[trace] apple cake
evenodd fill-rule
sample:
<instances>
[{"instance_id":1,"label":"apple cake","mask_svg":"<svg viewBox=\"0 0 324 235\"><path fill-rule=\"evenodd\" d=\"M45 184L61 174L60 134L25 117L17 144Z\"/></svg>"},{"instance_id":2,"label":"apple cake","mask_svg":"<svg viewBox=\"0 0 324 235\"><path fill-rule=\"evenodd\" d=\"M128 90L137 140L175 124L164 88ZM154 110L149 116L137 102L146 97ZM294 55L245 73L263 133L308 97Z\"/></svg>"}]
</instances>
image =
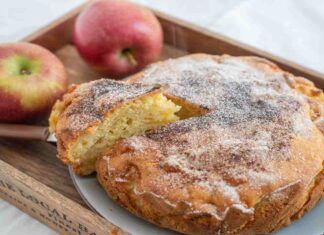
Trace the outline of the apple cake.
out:
<instances>
[{"instance_id":1,"label":"apple cake","mask_svg":"<svg viewBox=\"0 0 324 235\"><path fill-rule=\"evenodd\" d=\"M93 172L95 162L98 180L109 196L132 213L157 225L187 234L265 234L273 232L299 218L323 198L324 186L324 137L323 92L306 79L284 72L276 65L264 59L253 57L214 56L203 54L195 54L154 64L123 82L113 82L109 80L100 80L75 87L54 107L51 117L51 126L57 137L59 158L72 166L76 173L83 175Z\"/></svg>"},{"instance_id":2,"label":"apple cake","mask_svg":"<svg viewBox=\"0 0 324 235\"><path fill-rule=\"evenodd\" d=\"M180 107L176 105L162 94L162 90L156 85L127 84L105 79L94 81L76 86L70 87L69 92L64 96L62 101L58 101L54 106L50 118L50 131L55 133L57 140L58 157L67 164L71 165L74 172L80 176L88 175L94 172L96 160L103 149L113 144L116 140L134 135L142 134L147 130L179 119L175 113L179 111Z\"/></svg>"}]
</instances>

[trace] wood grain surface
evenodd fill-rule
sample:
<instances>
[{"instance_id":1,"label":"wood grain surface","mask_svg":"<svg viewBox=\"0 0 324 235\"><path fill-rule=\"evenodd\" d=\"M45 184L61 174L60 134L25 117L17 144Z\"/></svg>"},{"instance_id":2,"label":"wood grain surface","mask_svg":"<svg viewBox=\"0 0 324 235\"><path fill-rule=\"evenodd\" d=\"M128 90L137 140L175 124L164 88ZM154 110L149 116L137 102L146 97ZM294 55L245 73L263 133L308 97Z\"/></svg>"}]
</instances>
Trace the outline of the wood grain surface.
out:
<instances>
[{"instance_id":1,"label":"wood grain surface","mask_svg":"<svg viewBox=\"0 0 324 235\"><path fill-rule=\"evenodd\" d=\"M87 208L86 204L83 201L74 187L68 171L67 167L56 158L56 146L51 144L40 141L26 140L0 139L0 160L1 160L13 166L22 172L27 174L42 183Z\"/></svg>"},{"instance_id":2,"label":"wood grain surface","mask_svg":"<svg viewBox=\"0 0 324 235\"><path fill-rule=\"evenodd\" d=\"M117 235L128 234L106 220L92 212L86 209L74 201L69 199L58 192L44 185L38 181L17 169L1 161L0 162L0 195L4 198L35 218L61 233L66 234L110 234ZM46 173L42 176L45 177Z\"/></svg>"}]
</instances>

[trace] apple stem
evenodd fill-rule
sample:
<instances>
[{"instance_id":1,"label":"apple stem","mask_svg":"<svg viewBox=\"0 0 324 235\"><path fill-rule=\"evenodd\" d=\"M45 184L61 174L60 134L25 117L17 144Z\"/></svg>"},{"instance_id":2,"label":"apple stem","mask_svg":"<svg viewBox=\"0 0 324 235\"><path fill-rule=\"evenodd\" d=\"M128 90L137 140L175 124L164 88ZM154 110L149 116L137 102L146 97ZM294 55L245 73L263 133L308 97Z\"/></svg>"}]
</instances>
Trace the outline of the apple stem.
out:
<instances>
[{"instance_id":1,"label":"apple stem","mask_svg":"<svg viewBox=\"0 0 324 235\"><path fill-rule=\"evenodd\" d=\"M30 75L31 73L31 71L27 69L21 69L20 72L21 75Z\"/></svg>"},{"instance_id":2,"label":"apple stem","mask_svg":"<svg viewBox=\"0 0 324 235\"><path fill-rule=\"evenodd\" d=\"M133 66L136 66L137 64L137 62L132 53L128 50L127 50L123 52L125 53L124 54Z\"/></svg>"}]
</instances>

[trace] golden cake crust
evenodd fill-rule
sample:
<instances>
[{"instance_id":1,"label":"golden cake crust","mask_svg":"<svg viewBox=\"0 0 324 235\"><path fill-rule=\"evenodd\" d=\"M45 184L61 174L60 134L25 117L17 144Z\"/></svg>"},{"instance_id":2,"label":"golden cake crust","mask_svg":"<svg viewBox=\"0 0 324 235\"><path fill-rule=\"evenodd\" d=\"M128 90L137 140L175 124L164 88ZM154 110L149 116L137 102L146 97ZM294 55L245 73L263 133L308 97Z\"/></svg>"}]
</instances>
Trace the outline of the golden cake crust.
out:
<instances>
[{"instance_id":1,"label":"golden cake crust","mask_svg":"<svg viewBox=\"0 0 324 235\"><path fill-rule=\"evenodd\" d=\"M121 105L127 102L142 96L149 95L159 91L159 85L126 84L106 79L101 79L92 82L71 86L63 98L54 105L50 119L50 128L51 132L54 132L57 139L57 144L58 156L62 161L71 166L74 172L79 175L87 175L91 172L78 161L72 161L68 156L69 147L75 142L78 137L89 131L91 127L99 123L110 113Z\"/></svg>"},{"instance_id":2,"label":"golden cake crust","mask_svg":"<svg viewBox=\"0 0 324 235\"><path fill-rule=\"evenodd\" d=\"M154 64L145 71L129 78L128 83L158 84L162 86L167 96L176 98L206 110L206 114L172 123L152 130L144 135L122 140L106 151L97 163L97 178L108 194L115 200L133 213L158 225L189 234L263 234L272 232L298 218L315 205L323 196L324 187L323 154L323 93L306 79L294 76L282 70L269 61L255 57L214 56L198 54Z\"/></svg>"}]
</instances>

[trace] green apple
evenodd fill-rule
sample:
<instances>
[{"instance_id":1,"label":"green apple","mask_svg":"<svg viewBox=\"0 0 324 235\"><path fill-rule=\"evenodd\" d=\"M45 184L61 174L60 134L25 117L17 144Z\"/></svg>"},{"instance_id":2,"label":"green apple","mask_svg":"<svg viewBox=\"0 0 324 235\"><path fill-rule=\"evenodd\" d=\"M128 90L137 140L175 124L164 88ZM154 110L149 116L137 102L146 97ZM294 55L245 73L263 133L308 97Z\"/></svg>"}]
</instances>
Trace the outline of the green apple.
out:
<instances>
[{"instance_id":1,"label":"green apple","mask_svg":"<svg viewBox=\"0 0 324 235\"><path fill-rule=\"evenodd\" d=\"M48 111L56 100L61 97L66 90L67 86L67 77L65 69L63 65L58 58L45 48L34 44L22 42L14 43L0 44L0 122L20 122L40 115Z\"/></svg>"}]
</instances>

